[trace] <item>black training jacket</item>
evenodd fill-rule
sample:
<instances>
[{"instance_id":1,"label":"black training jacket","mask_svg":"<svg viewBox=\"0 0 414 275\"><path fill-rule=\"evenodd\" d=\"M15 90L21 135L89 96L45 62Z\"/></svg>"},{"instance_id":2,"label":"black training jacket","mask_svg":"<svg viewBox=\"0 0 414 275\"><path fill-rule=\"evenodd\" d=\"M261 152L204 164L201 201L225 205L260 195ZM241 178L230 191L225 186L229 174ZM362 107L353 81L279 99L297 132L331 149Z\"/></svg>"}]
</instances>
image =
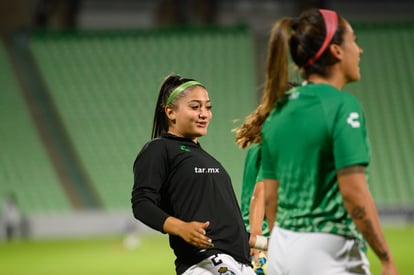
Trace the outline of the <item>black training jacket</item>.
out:
<instances>
[{"instance_id":1,"label":"black training jacket","mask_svg":"<svg viewBox=\"0 0 414 275\"><path fill-rule=\"evenodd\" d=\"M240 210L229 175L221 164L197 144L188 139L167 134L148 142L139 153L134 163L134 182L131 199L134 216L145 224L156 230L163 232L163 225L167 217L172 216L185 221L211 222L205 234L213 240L214 249L201 250L187 243L180 237L169 235L170 245L176 256L175 266L177 274L183 273L186 269L207 257L217 253L227 253L241 263L250 264L249 255L248 234L243 223Z\"/></svg>"}]
</instances>

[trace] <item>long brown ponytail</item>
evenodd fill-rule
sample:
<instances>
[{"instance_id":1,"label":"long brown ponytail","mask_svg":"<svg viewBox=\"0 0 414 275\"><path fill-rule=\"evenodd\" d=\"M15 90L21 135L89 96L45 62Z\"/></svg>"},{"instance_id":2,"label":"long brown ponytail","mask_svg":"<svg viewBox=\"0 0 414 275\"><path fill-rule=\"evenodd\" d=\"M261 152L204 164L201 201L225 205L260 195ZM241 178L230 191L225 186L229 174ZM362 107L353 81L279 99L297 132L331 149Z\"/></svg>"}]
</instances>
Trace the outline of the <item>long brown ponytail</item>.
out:
<instances>
[{"instance_id":1,"label":"long brown ponytail","mask_svg":"<svg viewBox=\"0 0 414 275\"><path fill-rule=\"evenodd\" d=\"M278 101L290 87L288 80L289 33L293 23L293 18L284 17L276 22L273 26L268 46L266 73L265 76L265 86L260 105L250 114L246 118L243 124L234 130L236 133L236 143L242 148L246 148L252 143L261 143L261 131L262 125L270 112Z\"/></svg>"}]
</instances>

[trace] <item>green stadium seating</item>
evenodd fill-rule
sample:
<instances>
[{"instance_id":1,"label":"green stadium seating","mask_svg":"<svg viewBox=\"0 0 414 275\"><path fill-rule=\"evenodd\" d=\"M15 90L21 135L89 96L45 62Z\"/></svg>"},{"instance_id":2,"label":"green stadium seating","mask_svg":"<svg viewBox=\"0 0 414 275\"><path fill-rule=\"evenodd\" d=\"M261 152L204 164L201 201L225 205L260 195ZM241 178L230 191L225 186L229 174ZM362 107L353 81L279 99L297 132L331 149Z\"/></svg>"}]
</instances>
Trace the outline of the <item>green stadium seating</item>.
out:
<instances>
[{"instance_id":1,"label":"green stadium seating","mask_svg":"<svg viewBox=\"0 0 414 275\"><path fill-rule=\"evenodd\" d=\"M70 206L62 189L58 179L47 155L44 147L39 137L27 107L22 97L19 89L17 80L10 63L4 46L0 42L0 85L1 89L0 98L0 135L1 139L0 146L0 194L1 198L5 195L11 192L16 195L18 204L23 213L32 213L63 212L70 210Z\"/></svg>"},{"instance_id":2,"label":"green stadium seating","mask_svg":"<svg viewBox=\"0 0 414 275\"><path fill-rule=\"evenodd\" d=\"M131 189L133 181L132 165L137 153L150 137L153 111L160 83L166 74L175 73L194 78L205 84L209 91L213 104L213 119L207 136L200 139L201 144L224 165L232 177L236 193L240 195L244 154L234 143L234 134L231 130L240 124L242 119L255 108L258 101L252 34L244 27L166 29L142 31L94 31L34 33L31 37L30 48L48 92L54 103L79 159L107 210L128 210ZM410 181L414 176L414 156L413 151L414 129L411 125L411 120L414 116L414 95L410 88L414 86L414 55L412 51L414 43L414 24L380 24L368 23L364 24L353 24L360 45L364 50L361 60L361 81L347 86L345 90L357 96L365 108L372 148L372 163L370 171L370 187L377 203L382 208L412 208L414 203L414 186ZM0 158L0 194L10 190L18 194L19 203L25 211L71 211L70 206L31 119L29 111L22 97L4 48L0 46L0 85L5 90L1 94L0 103L2 150L3 154Z\"/></svg>"},{"instance_id":3,"label":"green stadium seating","mask_svg":"<svg viewBox=\"0 0 414 275\"><path fill-rule=\"evenodd\" d=\"M256 106L256 97L252 37L245 27L233 28L198 28L151 31L111 32L55 33L39 34L32 37L30 47L51 96L55 103L79 157L107 209L128 209L133 180L132 173L132 164L139 150L150 137L153 112L158 94L159 86L164 76L170 73L178 73L184 76L194 78L205 84L208 89L214 106L213 110L214 116L207 136L201 139L202 145L223 163L233 178L236 192L240 194L244 152L234 144L234 135L230 130L238 125L234 123L234 119L241 119Z\"/></svg>"},{"instance_id":4,"label":"green stadium seating","mask_svg":"<svg viewBox=\"0 0 414 275\"><path fill-rule=\"evenodd\" d=\"M413 91L414 83L413 73L414 69L414 24L410 23L394 24L389 23L383 24L355 24L354 28L357 36L358 42L364 51L361 57L360 67L361 73L361 80L345 89L357 96L361 101L365 109L372 149L372 163L370 177L370 187L378 205L382 208L396 207L401 208L414 207L414 185L410 182L414 177L414 148L413 144L414 138L414 128L411 123L414 118L414 95Z\"/></svg>"}]
</instances>

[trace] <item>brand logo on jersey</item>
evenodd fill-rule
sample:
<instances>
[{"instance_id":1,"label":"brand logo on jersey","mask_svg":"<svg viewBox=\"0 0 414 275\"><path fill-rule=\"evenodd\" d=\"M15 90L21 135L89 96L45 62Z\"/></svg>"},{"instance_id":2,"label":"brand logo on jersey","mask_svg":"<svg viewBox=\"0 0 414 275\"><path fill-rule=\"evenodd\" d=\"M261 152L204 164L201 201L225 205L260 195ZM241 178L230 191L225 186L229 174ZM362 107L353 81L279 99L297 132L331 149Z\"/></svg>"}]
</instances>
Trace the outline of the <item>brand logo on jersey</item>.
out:
<instances>
[{"instance_id":1,"label":"brand logo on jersey","mask_svg":"<svg viewBox=\"0 0 414 275\"><path fill-rule=\"evenodd\" d=\"M359 114L356 112L351 112L348 117L347 120L347 122L350 126L351 124L351 127L355 128L359 128L360 126L360 122L358 121L359 117Z\"/></svg>"},{"instance_id":2,"label":"brand logo on jersey","mask_svg":"<svg viewBox=\"0 0 414 275\"><path fill-rule=\"evenodd\" d=\"M185 146L186 145L181 145L180 148L180 150L188 152L192 151Z\"/></svg>"},{"instance_id":3,"label":"brand logo on jersey","mask_svg":"<svg viewBox=\"0 0 414 275\"><path fill-rule=\"evenodd\" d=\"M232 271L228 269L228 267L223 266L225 267L220 267L218 270L219 274L222 275L234 275L236 274Z\"/></svg>"},{"instance_id":4,"label":"brand logo on jersey","mask_svg":"<svg viewBox=\"0 0 414 275\"><path fill-rule=\"evenodd\" d=\"M198 167L194 167L194 172L197 174L205 174L220 173L220 169L218 168L210 168Z\"/></svg>"}]
</instances>

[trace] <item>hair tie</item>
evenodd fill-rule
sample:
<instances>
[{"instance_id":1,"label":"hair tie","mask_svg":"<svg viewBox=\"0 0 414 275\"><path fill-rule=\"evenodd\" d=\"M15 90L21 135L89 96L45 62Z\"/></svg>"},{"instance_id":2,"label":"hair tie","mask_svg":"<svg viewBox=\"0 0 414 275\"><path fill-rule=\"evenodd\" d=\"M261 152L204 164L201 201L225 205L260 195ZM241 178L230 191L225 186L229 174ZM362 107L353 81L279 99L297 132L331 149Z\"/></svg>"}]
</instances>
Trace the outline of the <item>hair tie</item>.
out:
<instances>
[{"instance_id":1,"label":"hair tie","mask_svg":"<svg viewBox=\"0 0 414 275\"><path fill-rule=\"evenodd\" d=\"M336 12L329 10L321 9L319 10L324 20L326 31L326 35L321 47L313 57L309 59L305 66L309 66L313 64L316 60L318 60L325 50L331 41L337 29L338 25L338 17Z\"/></svg>"},{"instance_id":2,"label":"hair tie","mask_svg":"<svg viewBox=\"0 0 414 275\"><path fill-rule=\"evenodd\" d=\"M187 81L176 87L170 94L166 102L166 105L169 105L173 100L176 96L186 89L192 86L199 85L204 87L202 84L196 81Z\"/></svg>"}]
</instances>

